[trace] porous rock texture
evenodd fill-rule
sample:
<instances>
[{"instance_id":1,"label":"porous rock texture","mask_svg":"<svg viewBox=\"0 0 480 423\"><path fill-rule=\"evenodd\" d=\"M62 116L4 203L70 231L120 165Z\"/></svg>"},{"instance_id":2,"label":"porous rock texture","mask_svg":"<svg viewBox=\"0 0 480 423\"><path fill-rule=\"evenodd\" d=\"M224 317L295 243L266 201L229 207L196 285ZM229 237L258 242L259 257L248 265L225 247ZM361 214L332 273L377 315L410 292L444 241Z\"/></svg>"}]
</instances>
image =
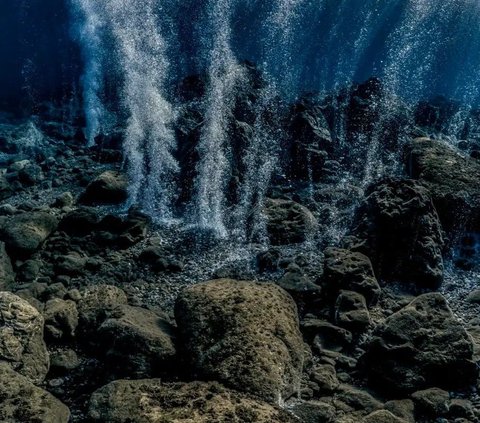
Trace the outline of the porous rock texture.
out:
<instances>
[{"instance_id":1,"label":"porous rock texture","mask_svg":"<svg viewBox=\"0 0 480 423\"><path fill-rule=\"evenodd\" d=\"M41 383L44 379L49 369L49 355L43 338L44 324L44 318L37 310L26 301L11 293L7 292L0 292L0 360L9 363L11 367L34 383Z\"/></svg>"},{"instance_id":2,"label":"porous rock texture","mask_svg":"<svg viewBox=\"0 0 480 423\"><path fill-rule=\"evenodd\" d=\"M110 367L117 373L127 376L142 377L159 375L173 364L176 352L174 341L174 328L165 318L147 309L125 305L121 305L111 312L109 318L102 323L98 330L100 349L105 352Z\"/></svg>"},{"instance_id":3,"label":"porous rock texture","mask_svg":"<svg viewBox=\"0 0 480 423\"><path fill-rule=\"evenodd\" d=\"M3 423L43 422L41 423L68 423L70 416L70 411L64 404L48 392L34 385L25 377L14 371L6 363L0 363L0 421Z\"/></svg>"},{"instance_id":4,"label":"porous rock texture","mask_svg":"<svg viewBox=\"0 0 480 423\"><path fill-rule=\"evenodd\" d=\"M479 371L473 360L473 341L459 321L455 318L444 297L438 293L430 293L419 296L376 328L364 359L371 383L386 393L411 393L424 388L437 386L450 388L467 385L475 380Z\"/></svg>"},{"instance_id":5,"label":"porous rock texture","mask_svg":"<svg viewBox=\"0 0 480 423\"><path fill-rule=\"evenodd\" d=\"M268 401L277 402L292 395L298 390L304 361L304 344L300 333L296 306L290 296L277 285L225 279L221 279L195 285L183 291L177 299L175 313L178 326L181 345L195 372L200 377L219 381L230 387L256 395Z\"/></svg>"},{"instance_id":6,"label":"porous rock texture","mask_svg":"<svg viewBox=\"0 0 480 423\"><path fill-rule=\"evenodd\" d=\"M346 241L351 250L360 251L371 259L378 277L383 281L397 281L411 283L421 288L437 288L443 280L444 265L442 256L444 244L443 231L436 211L426 188L412 180L399 179L383 181L371 187L366 198L358 209L351 238Z\"/></svg>"},{"instance_id":7,"label":"porous rock texture","mask_svg":"<svg viewBox=\"0 0 480 423\"><path fill-rule=\"evenodd\" d=\"M5 243L7 251L11 257L20 258L24 258L28 257L36 251L44 242L53 231L57 228L58 222L57 218L53 214L46 212L39 211L35 212L26 212L10 218L4 222L0 229L0 239Z\"/></svg>"},{"instance_id":8,"label":"porous rock texture","mask_svg":"<svg viewBox=\"0 0 480 423\"><path fill-rule=\"evenodd\" d=\"M293 201L278 199L267 199L264 208L264 212L267 219L267 230L270 240L273 245L283 245L295 243L300 243L306 241L308 237L315 229L318 225L317 221L310 211L305 207Z\"/></svg>"},{"instance_id":9,"label":"porous rock texture","mask_svg":"<svg viewBox=\"0 0 480 423\"><path fill-rule=\"evenodd\" d=\"M188 423L249 423L292 423L296 421L292 416L276 407L261 401L250 398L242 394L227 389L215 382L211 383L198 382L186 383L163 384L160 379L132 380L121 380L113 382L101 388L92 395L89 407L89 416L93 422L126 423L154 423L165 422Z\"/></svg>"},{"instance_id":10,"label":"porous rock texture","mask_svg":"<svg viewBox=\"0 0 480 423\"><path fill-rule=\"evenodd\" d=\"M417 179L428 188L443 225L446 230L450 231L464 227L475 230L480 230L480 186L478 182L480 178L480 162L457 151L451 146L443 142L426 138L416 138L407 147L407 171L412 178Z\"/></svg>"}]
</instances>

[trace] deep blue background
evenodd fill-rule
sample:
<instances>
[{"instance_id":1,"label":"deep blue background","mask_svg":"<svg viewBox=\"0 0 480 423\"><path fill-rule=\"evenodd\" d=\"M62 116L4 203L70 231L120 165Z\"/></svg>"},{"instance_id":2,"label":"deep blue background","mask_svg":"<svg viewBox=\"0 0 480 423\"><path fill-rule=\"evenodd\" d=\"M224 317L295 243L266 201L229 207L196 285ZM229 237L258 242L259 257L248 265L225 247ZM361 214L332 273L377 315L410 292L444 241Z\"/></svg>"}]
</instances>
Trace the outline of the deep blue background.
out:
<instances>
[{"instance_id":1,"label":"deep blue background","mask_svg":"<svg viewBox=\"0 0 480 423\"><path fill-rule=\"evenodd\" d=\"M35 105L44 100L61 99L71 95L72 90L76 89L81 65L79 51L71 36L69 12L65 0L0 0L0 55L2 59L0 63L0 108L9 111L21 109L28 112L34 109Z\"/></svg>"},{"instance_id":2,"label":"deep blue background","mask_svg":"<svg viewBox=\"0 0 480 423\"><path fill-rule=\"evenodd\" d=\"M288 80L290 93L305 90L327 90L350 81L362 81L373 75L383 78L394 29L402 27L408 7L416 0L305 0L299 11L300 17L291 27L290 46L280 44L265 45L271 25L268 20L274 0L245 0L239 2L232 14L232 47L238 60L249 59L268 69L279 82ZM72 33L72 23L79 24L78 16L71 18L70 0L0 0L0 110L22 110L28 114L45 99L63 101L82 91L80 84L82 69L81 55ZM400 43L412 43L416 46L406 60L398 62L398 94L415 99L441 94L479 104L480 82L480 3L476 0L445 1L444 9L440 8L438 0L430 0L423 3L432 6L429 17L413 26L414 40L408 34L397 37ZM159 14L166 23L164 31L170 37L168 59L171 63L170 82L190 72L200 72L208 67L208 52L213 46L212 24L205 19L206 0L169 0L161 3ZM365 23L364 16L367 11L375 11L376 16L366 29L368 39L358 50L358 57L351 61L356 39ZM122 69L109 70L107 75L122 75ZM425 63L430 67L420 75L418 71ZM292 59L287 68L285 61L289 53ZM290 49L286 57L282 49ZM138 0L140 8L143 0Z\"/></svg>"}]
</instances>

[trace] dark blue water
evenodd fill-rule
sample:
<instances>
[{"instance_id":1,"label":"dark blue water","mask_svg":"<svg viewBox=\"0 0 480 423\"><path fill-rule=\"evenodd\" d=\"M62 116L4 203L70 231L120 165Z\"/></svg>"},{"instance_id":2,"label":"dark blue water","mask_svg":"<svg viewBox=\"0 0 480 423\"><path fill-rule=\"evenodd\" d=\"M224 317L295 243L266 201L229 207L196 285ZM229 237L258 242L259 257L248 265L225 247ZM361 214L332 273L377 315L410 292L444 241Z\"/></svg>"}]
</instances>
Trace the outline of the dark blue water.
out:
<instances>
[{"instance_id":1,"label":"dark blue water","mask_svg":"<svg viewBox=\"0 0 480 423\"><path fill-rule=\"evenodd\" d=\"M22 109L28 113L34 109L39 102L46 100L61 100L70 94L77 87L82 70L79 47L73 41L71 36L70 5L63 0L1 0L0 5L0 79L0 108L9 111L14 111Z\"/></svg>"},{"instance_id":2,"label":"dark blue water","mask_svg":"<svg viewBox=\"0 0 480 423\"><path fill-rule=\"evenodd\" d=\"M245 0L228 2L232 49L238 59L249 59L259 63L274 74L289 75L292 93L304 89L327 89L350 80L362 81L373 75L386 77L400 67L395 83L403 94L418 97L440 94L478 104L478 71L480 64L480 6L478 0L461 0L436 2L432 0L369 0L360 2L355 0L275 1L271 2ZM69 0L3 0L0 4L0 54L2 58L0 93L0 104L5 106L27 102L26 97L30 96L37 100L65 95L72 84L78 84L82 73L77 45L72 39L72 27L76 24L71 17L72 6ZM187 1L159 1L155 2L158 13L162 15L165 36L171 41L170 56L177 75L206 69L205 55L199 54L211 28L205 16L207 0ZM269 46L266 42L273 29L279 31L279 44ZM288 32L288 46L282 45L281 33ZM282 22L271 22L274 13ZM285 47L291 57L285 58ZM283 8L285 16L277 12Z\"/></svg>"}]
</instances>

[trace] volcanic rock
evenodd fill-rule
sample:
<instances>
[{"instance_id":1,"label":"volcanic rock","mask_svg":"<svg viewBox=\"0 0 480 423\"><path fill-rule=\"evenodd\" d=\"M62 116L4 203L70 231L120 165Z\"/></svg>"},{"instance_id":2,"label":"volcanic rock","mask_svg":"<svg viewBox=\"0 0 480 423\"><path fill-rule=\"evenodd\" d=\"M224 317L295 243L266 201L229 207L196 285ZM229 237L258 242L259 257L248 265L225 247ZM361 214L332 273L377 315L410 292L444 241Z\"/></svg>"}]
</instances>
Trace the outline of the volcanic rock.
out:
<instances>
[{"instance_id":1,"label":"volcanic rock","mask_svg":"<svg viewBox=\"0 0 480 423\"><path fill-rule=\"evenodd\" d=\"M341 290L348 290L357 292L363 295L369 304L374 304L377 300L380 293L381 289L375 277L371 262L369 258L361 253L338 248L329 248L325 250L325 259L323 281L326 291L331 298L335 298Z\"/></svg>"},{"instance_id":2,"label":"volcanic rock","mask_svg":"<svg viewBox=\"0 0 480 423\"><path fill-rule=\"evenodd\" d=\"M159 375L168 371L175 357L176 352L174 344L174 330L172 326L166 319L152 311L143 308L121 305L112 312L109 318L102 323L98 330L98 335L101 349L106 352L107 361L117 374L119 373L125 376L133 376L137 378Z\"/></svg>"},{"instance_id":3,"label":"volcanic rock","mask_svg":"<svg viewBox=\"0 0 480 423\"><path fill-rule=\"evenodd\" d=\"M89 416L92 422L127 423L150 423L165 422L188 423L238 422L273 423L293 423L297 420L292 416L276 407L260 401L226 389L217 383L194 382L186 384L181 383L169 384L164 384L158 379L132 381L126 380L115 381L97 390L90 399Z\"/></svg>"},{"instance_id":4,"label":"volcanic rock","mask_svg":"<svg viewBox=\"0 0 480 423\"><path fill-rule=\"evenodd\" d=\"M281 245L305 242L309 235L313 233L318 224L315 218L307 208L293 201L277 199L267 199L264 210L267 220L267 229L272 245Z\"/></svg>"},{"instance_id":5,"label":"volcanic rock","mask_svg":"<svg viewBox=\"0 0 480 423\"><path fill-rule=\"evenodd\" d=\"M119 172L113 171L106 171L100 175L89 184L80 199L81 202L88 205L97 204L118 204L126 201L128 194L128 181L125 175Z\"/></svg>"},{"instance_id":6,"label":"volcanic rock","mask_svg":"<svg viewBox=\"0 0 480 423\"><path fill-rule=\"evenodd\" d=\"M51 214L46 212L26 212L19 215L11 217L3 226L1 233L1 238L5 243L7 251L11 257L20 258L24 258L29 256L37 250L57 227L58 223L57 218Z\"/></svg>"},{"instance_id":7,"label":"volcanic rock","mask_svg":"<svg viewBox=\"0 0 480 423\"><path fill-rule=\"evenodd\" d=\"M124 291L117 287L109 285L98 285L87 287L82 294L82 298L77 304L79 315L79 327L82 332L86 334L96 331L99 326L107 319L112 311L119 306L127 304L127 298Z\"/></svg>"},{"instance_id":8,"label":"volcanic rock","mask_svg":"<svg viewBox=\"0 0 480 423\"><path fill-rule=\"evenodd\" d=\"M57 298L50 300L46 303L44 312L45 324L45 333L49 338L58 340L64 338L70 338L74 336L78 323L78 313L76 303L70 300L65 300Z\"/></svg>"},{"instance_id":9,"label":"volcanic rock","mask_svg":"<svg viewBox=\"0 0 480 423\"><path fill-rule=\"evenodd\" d=\"M335 306L335 320L336 324L353 332L362 332L366 330L371 323L370 318L365 299L361 294L351 291L341 291L337 299Z\"/></svg>"},{"instance_id":10,"label":"volcanic rock","mask_svg":"<svg viewBox=\"0 0 480 423\"><path fill-rule=\"evenodd\" d=\"M0 361L4 361L10 364L12 368L26 377L34 383L41 383L44 379L49 369L49 358L47 349L43 338L44 324L44 320L41 314L26 301L11 293L7 292L0 292Z\"/></svg>"},{"instance_id":11,"label":"volcanic rock","mask_svg":"<svg viewBox=\"0 0 480 423\"><path fill-rule=\"evenodd\" d=\"M390 392L411 393L424 388L435 386L446 387L465 386L477 379L478 369L472 360L473 352L473 342L462 325L454 316L442 295L437 293L420 295L408 305L388 318L376 328L364 359L371 383L382 388L382 392Z\"/></svg>"},{"instance_id":12,"label":"volcanic rock","mask_svg":"<svg viewBox=\"0 0 480 423\"><path fill-rule=\"evenodd\" d=\"M293 394L298 388L304 361L304 344L300 333L296 306L290 296L277 285L222 279L192 286L181 293L176 302L175 313L182 345L195 373L202 377L218 380L234 388L254 394L269 401L278 401Z\"/></svg>"},{"instance_id":13,"label":"volcanic rock","mask_svg":"<svg viewBox=\"0 0 480 423\"><path fill-rule=\"evenodd\" d=\"M2 242L0 242L0 291L7 290L12 286L15 280L15 275L10 258L7 253L5 248L5 244Z\"/></svg>"},{"instance_id":14,"label":"volcanic rock","mask_svg":"<svg viewBox=\"0 0 480 423\"><path fill-rule=\"evenodd\" d=\"M411 177L419 180L428 188L445 230L450 231L457 229L463 229L462 225L480 232L480 186L478 182L480 178L480 163L476 160L461 154L452 147L444 143L426 138L419 138L412 141L408 147L407 162L407 169Z\"/></svg>"},{"instance_id":15,"label":"volcanic rock","mask_svg":"<svg viewBox=\"0 0 480 423\"><path fill-rule=\"evenodd\" d=\"M347 241L350 249L364 253L371 259L378 277L384 281L397 281L412 283L421 288L436 288L442 283L444 269L442 253L444 245L443 234L439 219L427 190L416 182L411 180L389 180L378 183L370 188L365 199L356 214L355 223L353 233L354 237Z\"/></svg>"},{"instance_id":16,"label":"volcanic rock","mask_svg":"<svg viewBox=\"0 0 480 423\"><path fill-rule=\"evenodd\" d=\"M33 385L27 378L14 371L6 363L0 363L0 421L7 423L30 422L67 423L70 417L70 411L65 405L46 391Z\"/></svg>"}]
</instances>

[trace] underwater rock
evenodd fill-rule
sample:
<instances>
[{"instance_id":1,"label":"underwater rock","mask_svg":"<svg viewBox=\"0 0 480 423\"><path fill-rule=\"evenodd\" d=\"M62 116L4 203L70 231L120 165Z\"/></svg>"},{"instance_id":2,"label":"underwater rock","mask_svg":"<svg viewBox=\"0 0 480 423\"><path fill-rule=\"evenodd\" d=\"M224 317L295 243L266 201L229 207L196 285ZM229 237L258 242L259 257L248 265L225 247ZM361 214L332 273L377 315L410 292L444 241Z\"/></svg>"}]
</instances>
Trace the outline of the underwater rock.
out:
<instances>
[{"instance_id":1,"label":"underwater rock","mask_svg":"<svg viewBox=\"0 0 480 423\"><path fill-rule=\"evenodd\" d=\"M68 213L60 221L58 229L72 236L84 236L94 231L99 222L99 218L98 214L94 208L86 207L79 207L79 208Z\"/></svg>"},{"instance_id":2,"label":"underwater rock","mask_svg":"<svg viewBox=\"0 0 480 423\"><path fill-rule=\"evenodd\" d=\"M292 115L290 125L288 129L291 140L289 155L288 177L294 180L319 182L323 176L323 168L329 157L329 153L333 152L334 145L327 122L320 107L307 101L296 103L292 109Z\"/></svg>"},{"instance_id":3,"label":"underwater rock","mask_svg":"<svg viewBox=\"0 0 480 423\"><path fill-rule=\"evenodd\" d=\"M288 294L276 285L232 280L221 279L195 285L183 291L177 299L175 309L175 315L179 330L180 342L186 357L192 365L195 374L222 382L233 388L253 394L268 401L277 402L282 398L287 398L298 390L304 361L304 344L300 333L296 305Z\"/></svg>"},{"instance_id":4,"label":"underwater rock","mask_svg":"<svg viewBox=\"0 0 480 423\"><path fill-rule=\"evenodd\" d=\"M75 334L76 329L78 325L78 313L76 305L74 301L56 298L48 301L45 305L44 313L45 323L45 335L52 340L56 340L72 338Z\"/></svg>"},{"instance_id":5,"label":"underwater rock","mask_svg":"<svg viewBox=\"0 0 480 423\"><path fill-rule=\"evenodd\" d=\"M431 388L416 392L411 395L412 400L414 401L416 414L419 416L434 418L439 417L446 414L449 410L450 396L448 392L438 388Z\"/></svg>"},{"instance_id":6,"label":"underwater rock","mask_svg":"<svg viewBox=\"0 0 480 423\"><path fill-rule=\"evenodd\" d=\"M292 413L299 418L302 423L332 423L336 421L337 411L334 406L326 402L320 401L305 401L295 404L291 409Z\"/></svg>"},{"instance_id":7,"label":"underwater rock","mask_svg":"<svg viewBox=\"0 0 480 423\"><path fill-rule=\"evenodd\" d=\"M348 290L357 292L363 295L366 299L369 305L376 303L381 292L381 289L375 277L371 261L368 257L361 253L338 248L329 248L325 250L324 272L322 281L329 296L334 299L341 290Z\"/></svg>"},{"instance_id":8,"label":"underwater rock","mask_svg":"<svg viewBox=\"0 0 480 423\"><path fill-rule=\"evenodd\" d=\"M363 332L370 326L371 322L369 312L367 308L365 297L357 292L349 291L341 291L336 301L335 308L335 323L340 326L345 328L353 332Z\"/></svg>"},{"instance_id":9,"label":"underwater rock","mask_svg":"<svg viewBox=\"0 0 480 423\"><path fill-rule=\"evenodd\" d=\"M7 292L0 292L0 360L9 363L12 368L29 379L33 383L38 384L43 381L49 369L49 355L43 338L44 326L44 319L40 313L26 301L11 293Z\"/></svg>"},{"instance_id":10,"label":"underwater rock","mask_svg":"<svg viewBox=\"0 0 480 423\"><path fill-rule=\"evenodd\" d=\"M120 305L111 312L109 318L102 323L97 332L100 348L105 354L106 361L114 374L139 378L156 376L170 371L176 352L174 341L174 328L165 318L154 312L147 309L125 305Z\"/></svg>"},{"instance_id":11,"label":"underwater rock","mask_svg":"<svg viewBox=\"0 0 480 423\"><path fill-rule=\"evenodd\" d=\"M97 329L116 307L127 304L127 298L125 292L121 289L117 287L109 285L96 285L87 287L82 293L82 297L77 304L79 315L79 328L83 334L88 335L97 330ZM97 340L88 338L90 342L96 342Z\"/></svg>"},{"instance_id":12,"label":"underwater rock","mask_svg":"<svg viewBox=\"0 0 480 423\"><path fill-rule=\"evenodd\" d=\"M5 243L7 251L12 258L24 258L28 257L36 251L57 227L58 223L57 218L52 214L45 212L27 212L14 216L8 219L4 224L1 230L1 238Z\"/></svg>"},{"instance_id":13,"label":"underwater rock","mask_svg":"<svg viewBox=\"0 0 480 423\"><path fill-rule=\"evenodd\" d=\"M478 182L480 178L480 163L476 160L460 154L453 147L442 142L424 138L419 138L412 141L407 148L407 171L411 177L422 182L429 190L443 226L449 232L457 229L467 229L480 231L480 186Z\"/></svg>"},{"instance_id":14,"label":"underwater rock","mask_svg":"<svg viewBox=\"0 0 480 423\"><path fill-rule=\"evenodd\" d=\"M126 176L122 173L114 171L106 171L93 180L87 187L85 191L80 198L80 202L87 205L98 204L119 204L125 202L128 196L128 181Z\"/></svg>"},{"instance_id":15,"label":"underwater rock","mask_svg":"<svg viewBox=\"0 0 480 423\"><path fill-rule=\"evenodd\" d=\"M14 371L6 363L0 363L0 399L0 420L5 423L30 422L68 423L70 416L70 411L65 405L48 392L34 385L25 377Z\"/></svg>"},{"instance_id":16,"label":"underwater rock","mask_svg":"<svg viewBox=\"0 0 480 423\"><path fill-rule=\"evenodd\" d=\"M0 291L8 290L13 284L15 280L15 275L10 258L7 253L5 248L5 244L2 242L0 242Z\"/></svg>"},{"instance_id":17,"label":"underwater rock","mask_svg":"<svg viewBox=\"0 0 480 423\"><path fill-rule=\"evenodd\" d=\"M282 245L298 243L306 241L309 235L313 234L318 224L315 218L307 208L293 201L277 199L267 199L265 203L264 210L267 220L267 229L272 245Z\"/></svg>"},{"instance_id":18,"label":"underwater rock","mask_svg":"<svg viewBox=\"0 0 480 423\"><path fill-rule=\"evenodd\" d=\"M353 238L347 239L345 243L352 250L361 252L368 256L372 261L377 277L384 282L395 281L411 283L420 288L436 289L442 282L444 269L442 256L444 245L443 233L439 219L428 192L423 186L412 180L386 180L372 186L367 193L367 197L362 203L356 213L354 228L352 232Z\"/></svg>"},{"instance_id":19,"label":"underwater rock","mask_svg":"<svg viewBox=\"0 0 480 423\"><path fill-rule=\"evenodd\" d=\"M299 267L295 265L290 265L287 270L287 272L275 283L290 294L296 302L299 307L309 305L319 300L321 292L321 287L311 281L309 277L305 275Z\"/></svg>"},{"instance_id":20,"label":"underwater rock","mask_svg":"<svg viewBox=\"0 0 480 423\"><path fill-rule=\"evenodd\" d=\"M396 416L390 412L386 410L379 410L370 414L364 418L362 423L407 423L407 421L400 418Z\"/></svg>"},{"instance_id":21,"label":"underwater rock","mask_svg":"<svg viewBox=\"0 0 480 423\"><path fill-rule=\"evenodd\" d=\"M159 379L134 380L121 380L113 382L97 390L91 397L89 407L89 416L92 422L127 423L139 423L174 422L182 423L243 422L268 423L293 423L297 421L294 417L279 408L230 390L215 382L208 382L176 383L172 384L164 383Z\"/></svg>"},{"instance_id":22,"label":"underwater rock","mask_svg":"<svg viewBox=\"0 0 480 423\"><path fill-rule=\"evenodd\" d=\"M430 293L419 296L408 305L388 318L374 330L367 352L363 358L370 381L375 386L379 387L383 393L411 393L424 388L436 386L449 388L467 386L476 380L478 373L477 365L472 361L473 353L473 342L460 322L455 318L444 297L438 293Z\"/></svg>"}]
</instances>

